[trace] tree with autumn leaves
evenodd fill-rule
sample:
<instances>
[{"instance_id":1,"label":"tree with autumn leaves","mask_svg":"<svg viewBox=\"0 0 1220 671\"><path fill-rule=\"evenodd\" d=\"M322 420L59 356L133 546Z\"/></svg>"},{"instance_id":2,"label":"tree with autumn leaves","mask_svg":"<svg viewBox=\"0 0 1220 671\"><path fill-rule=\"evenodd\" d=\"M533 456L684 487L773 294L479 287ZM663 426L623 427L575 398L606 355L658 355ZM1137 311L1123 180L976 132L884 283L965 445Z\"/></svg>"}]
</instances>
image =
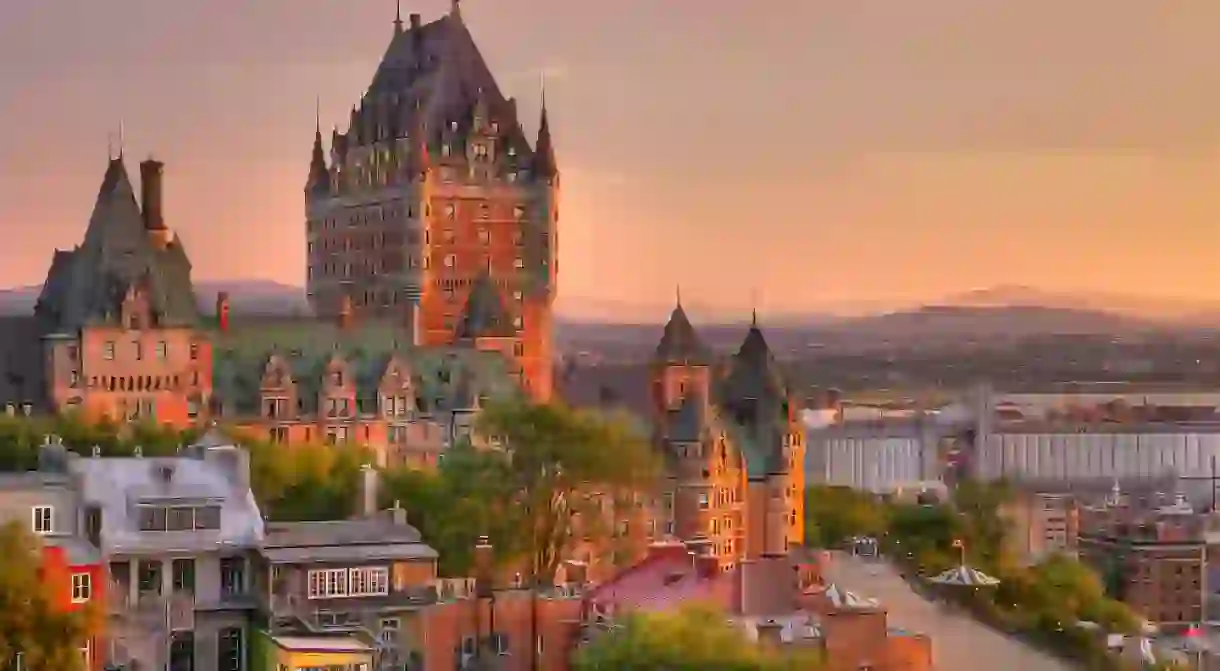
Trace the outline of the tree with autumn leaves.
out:
<instances>
[{"instance_id":1,"label":"tree with autumn leaves","mask_svg":"<svg viewBox=\"0 0 1220 671\"><path fill-rule=\"evenodd\" d=\"M70 613L59 604L53 591L56 586L42 579L39 542L15 522L0 526L0 667L5 667L21 655L21 668L25 671L83 671L83 660L80 650L86 641L97 614L90 609Z\"/></svg>"}]
</instances>

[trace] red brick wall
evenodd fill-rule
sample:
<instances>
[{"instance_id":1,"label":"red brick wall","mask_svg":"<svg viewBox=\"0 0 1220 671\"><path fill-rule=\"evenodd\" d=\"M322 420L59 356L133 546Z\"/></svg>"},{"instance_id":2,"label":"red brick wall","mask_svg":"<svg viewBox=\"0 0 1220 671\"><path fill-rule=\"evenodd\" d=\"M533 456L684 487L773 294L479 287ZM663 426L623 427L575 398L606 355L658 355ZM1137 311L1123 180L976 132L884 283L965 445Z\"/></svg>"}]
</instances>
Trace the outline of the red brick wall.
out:
<instances>
[{"instance_id":1,"label":"red brick wall","mask_svg":"<svg viewBox=\"0 0 1220 671\"><path fill-rule=\"evenodd\" d=\"M63 549L58 547L45 546L42 551L42 580L53 592L55 606L70 611L80 611L87 608L104 609L106 596L106 573L101 564L77 566L69 565ZM97 612L92 612L89 620L94 632L90 642L91 654L90 670L95 671L102 669L104 659L104 618ZM73 602L72 597L73 574L85 573L90 576L91 592L89 601L81 603Z\"/></svg>"},{"instance_id":2,"label":"red brick wall","mask_svg":"<svg viewBox=\"0 0 1220 671\"><path fill-rule=\"evenodd\" d=\"M488 601L465 600L437 605L424 610L415 622L414 640L424 641L424 671L449 671L455 668L455 649L466 636L475 637L477 621L479 635L485 638L489 632L490 605ZM537 668L549 671L564 671L569 668L570 654L579 633L581 602L577 599L541 599L537 600L538 632L543 642ZM508 637L509 654L499 659L501 671L527 671L531 669L531 599L525 590L498 594L495 604L495 629Z\"/></svg>"}]
</instances>

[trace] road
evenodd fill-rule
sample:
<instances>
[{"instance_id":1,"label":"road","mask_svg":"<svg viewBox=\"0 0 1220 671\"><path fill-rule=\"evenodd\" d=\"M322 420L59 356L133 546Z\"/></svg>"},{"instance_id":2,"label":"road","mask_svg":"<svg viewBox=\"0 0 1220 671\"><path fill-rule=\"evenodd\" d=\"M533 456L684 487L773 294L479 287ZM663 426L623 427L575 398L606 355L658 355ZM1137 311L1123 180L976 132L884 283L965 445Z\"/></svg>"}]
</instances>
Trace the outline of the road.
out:
<instances>
[{"instance_id":1,"label":"road","mask_svg":"<svg viewBox=\"0 0 1220 671\"><path fill-rule=\"evenodd\" d=\"M975 621L965 614L947 611L941 606L927 601L912 591L905 581L887 564L857 559L837 552L832 560L828 578L840 587L865 597L877 598L887 607L889 626L931 636L936 671L976 671L982 667L990 671L1068 671L1072 667L1023 643L999 633Z\"/></svg>"}]
</instances>

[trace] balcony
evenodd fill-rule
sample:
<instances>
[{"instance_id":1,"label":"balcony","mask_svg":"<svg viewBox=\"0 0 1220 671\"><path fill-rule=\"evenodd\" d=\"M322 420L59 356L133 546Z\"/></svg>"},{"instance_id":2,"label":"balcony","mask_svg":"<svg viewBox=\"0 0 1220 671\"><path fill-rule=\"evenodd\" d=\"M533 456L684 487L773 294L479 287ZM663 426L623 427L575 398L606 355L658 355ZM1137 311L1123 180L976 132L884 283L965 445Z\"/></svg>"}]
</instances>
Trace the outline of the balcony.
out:
<instances>
[{"instance_id":1,"label":"balcony","mask_svg":"<svg viewBox=\"0 0 1220 671\"><path fill-rule=\"evenodd\" d=\"M112 582L107 597L107 612L111 615L126 619L133 625L153 631L172 631L193 630L195 625L195 612L196 604L193 594L180 592L166 596L154 591L142 591L132 597L126 585L118 582Z\"/></svg>"}]
</instances>

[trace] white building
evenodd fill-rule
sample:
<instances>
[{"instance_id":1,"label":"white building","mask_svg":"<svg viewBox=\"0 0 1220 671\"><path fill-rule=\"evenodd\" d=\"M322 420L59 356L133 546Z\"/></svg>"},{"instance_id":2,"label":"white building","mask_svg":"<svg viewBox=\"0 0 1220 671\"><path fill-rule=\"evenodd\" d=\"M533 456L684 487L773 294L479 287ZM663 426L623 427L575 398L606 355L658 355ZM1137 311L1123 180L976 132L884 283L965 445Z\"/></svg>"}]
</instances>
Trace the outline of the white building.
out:
<instances>
[{"instance_id":1,"label":"white building","mask_svg":"<svg viewBox=\"0 0 1220 671\"><path fill-rule=\"evenodd\" d=\"M927 417L907 420L852 422L808 428L806 470L808 483L847 487L879 494L939 488L941 471L939 453L940 430L936 423Z\"/></svg>"}]
</instances>

